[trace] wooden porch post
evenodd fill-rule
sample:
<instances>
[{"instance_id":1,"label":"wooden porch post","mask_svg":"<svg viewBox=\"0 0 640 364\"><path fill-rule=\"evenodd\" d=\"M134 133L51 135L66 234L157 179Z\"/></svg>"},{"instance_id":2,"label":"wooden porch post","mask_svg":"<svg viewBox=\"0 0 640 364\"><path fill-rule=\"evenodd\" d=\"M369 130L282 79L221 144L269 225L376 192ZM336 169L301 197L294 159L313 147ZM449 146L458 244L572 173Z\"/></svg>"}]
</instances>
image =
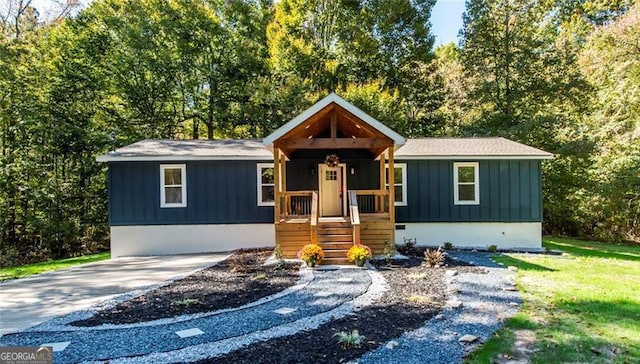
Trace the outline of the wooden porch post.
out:
<instances>
[{"instance_id":1,"label":"wooden porch post","mask_svg":"<svg viewBox=\"0 0 640 364\"><path fill-rule=\"evenodd\" d=\"M280 157L281 153L279 148L274 147L274 220L275 224L279 224L280 218L280 207L281 209L280 202L281 202L280 197L281 192L280 189Z\"/></svg>"},{"instance_id":2,"label":"wooden porch post","mask_svg":"<svg viewBox=\"0 0 640 364\"><path fill-rule=\"evenodd\" d=\"M389 212L391 227L390 232L390 236L392 241L388 243L395 244L395 190L394 186L395 182L394 159L394 144L388 148L389 158L388 156L389 171L388 175L389 183Z\"/></svg>"},{"instance_id":3,"label":"wooden porch post","mask_svg":"<svg viewBox=\"0 0 640 364\"><path fill-rule=\"evenodd\" d=\"M385 161L385 154L384 152L380 154L380 190L384 190L385 188L385 182L386 184L385 177L386 173L385 170L386 166ZM376 205L376 212L384 212L384 195L380 195L375 197Z\"/></svg>"}]
</instances>

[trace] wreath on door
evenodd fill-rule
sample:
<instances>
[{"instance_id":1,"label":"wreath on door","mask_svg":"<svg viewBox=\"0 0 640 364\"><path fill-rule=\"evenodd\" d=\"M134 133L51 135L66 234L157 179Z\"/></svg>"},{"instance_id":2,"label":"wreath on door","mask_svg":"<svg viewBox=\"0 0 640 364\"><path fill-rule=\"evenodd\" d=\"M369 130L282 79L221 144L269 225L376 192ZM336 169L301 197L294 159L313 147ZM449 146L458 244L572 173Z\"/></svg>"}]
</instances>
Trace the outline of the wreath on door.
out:
<instances>
[{"instance_id":1,"label":"wreath on door","mask_svg":"<svg viewBox=\"0 0 640 364\"><path fill-rule=\"evenodd\" d=\"M335 154L330 154L326 156L325 161L326 165L330 167L337 167L339 164L339 157Z\"/></svg>"}]
</instances>

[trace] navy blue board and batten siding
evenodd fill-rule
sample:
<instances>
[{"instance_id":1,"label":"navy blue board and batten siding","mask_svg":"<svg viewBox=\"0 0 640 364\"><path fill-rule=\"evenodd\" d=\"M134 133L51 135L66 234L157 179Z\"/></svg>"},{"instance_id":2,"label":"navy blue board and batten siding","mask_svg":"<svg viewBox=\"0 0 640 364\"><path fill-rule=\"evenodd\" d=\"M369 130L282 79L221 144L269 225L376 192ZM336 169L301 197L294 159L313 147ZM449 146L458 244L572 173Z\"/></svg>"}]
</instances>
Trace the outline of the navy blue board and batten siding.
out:
<instances>
[{"instance_id":1,"label":"navy blue board and batten siding","mask_svg":"<svg viewBox=\"0 0 640 364\"><path fill-rule=\"evenodd\" d=\"M140 225L209 224L230 224L273 223L273 206L257 206L257 164L266 162L237 160L235 161L134 162L111 162L109 168L109 180L110 226ZM187 186L187 207L160 208L160 164L186 164Z\"/></svg>"},{"instance_id":2,"label":"navy blue board and batten siding","mask_svg":"<svg viewBox=\"0 0 640 364\"><path fill-rule=\"evenodd\" d=\"M407 163L407 188L408 206L396 206L396 223L421 222L542 222L541 175L539 160L479 160L480 205L455 205L453 199L453 160L408 160L396 159L396 163Z\"/></svg>"},{"instance_id":3,"label":"navy blue board and batten siding","mask_svg":"<svg viewBox=\"0 0 640 364\"><path fill-rule=\"evenodd\" d=\"M140 225L273 223L273 206L257 206L257 164L270 161L232 161L139 162L111 162L109 168L109 181L110 225L115 226ZM395 163L407 163L407 206L396 206L396 223L425 222L542 222L542 209L540 167L540 160L479 160L480 205L453 205L453 160L407 160L397 159ZM187 164L187 207L160 208L160 164ZM379 162L353 155L349 158L340 158L347 166L347 189L376 189L379 183ZM287 190L317 190L318 180L317 169L320 158L301 158L287 163Z\"/></svg>"}]
</instances>

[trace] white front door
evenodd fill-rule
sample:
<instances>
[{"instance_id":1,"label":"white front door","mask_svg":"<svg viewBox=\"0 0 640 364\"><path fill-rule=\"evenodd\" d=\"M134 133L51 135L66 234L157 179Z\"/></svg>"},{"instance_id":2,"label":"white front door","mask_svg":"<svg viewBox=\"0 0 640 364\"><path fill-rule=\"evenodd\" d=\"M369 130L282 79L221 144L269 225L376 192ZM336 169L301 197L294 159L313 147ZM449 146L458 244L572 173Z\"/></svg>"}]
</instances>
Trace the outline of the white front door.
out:
<instances>
[{"instance_id":1,"label":"white front door","mask_svg":"<svg viewBox=\"0 0 640 364\"><path fill-rule=\"evenodd\" d=\"M320 210L320 216L342 216L343 196L343 188L344 166L330 167L325 164L320 164L318 169L319 171L319 188Z\"/></svg>"}]
</instances>

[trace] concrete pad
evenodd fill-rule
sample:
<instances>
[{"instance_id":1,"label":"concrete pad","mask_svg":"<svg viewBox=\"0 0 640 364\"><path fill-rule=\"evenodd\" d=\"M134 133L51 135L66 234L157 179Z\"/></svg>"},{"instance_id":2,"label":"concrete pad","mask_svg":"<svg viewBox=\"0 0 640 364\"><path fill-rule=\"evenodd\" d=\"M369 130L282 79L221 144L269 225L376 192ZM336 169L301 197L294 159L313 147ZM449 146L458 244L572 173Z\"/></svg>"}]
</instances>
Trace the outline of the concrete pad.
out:
<instances>
[{"instance_id":1,"label":"concrete pad","mask_svg":"<svg viewBox=\"0 0 640 364\"><path fill-rule=\"evenodd\" d=\"M183 255L115 258L110 260L83 265L60 271L42 274L27 278L0 283L0 335L20 331L48 320L77 310L86 309L95 304L121 294L163 282L176 276L189 273L223 259L228 254L198 254L196 255Z\"/></svg>"}]
</instances>

